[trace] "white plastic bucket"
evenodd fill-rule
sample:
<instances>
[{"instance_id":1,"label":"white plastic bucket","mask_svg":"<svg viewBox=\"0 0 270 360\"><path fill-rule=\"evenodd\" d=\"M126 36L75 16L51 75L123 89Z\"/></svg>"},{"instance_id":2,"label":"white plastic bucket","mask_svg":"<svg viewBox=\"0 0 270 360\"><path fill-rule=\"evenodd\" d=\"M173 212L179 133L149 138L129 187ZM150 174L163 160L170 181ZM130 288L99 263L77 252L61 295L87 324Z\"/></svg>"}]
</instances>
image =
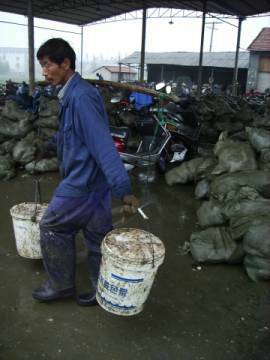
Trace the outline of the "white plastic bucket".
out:
<instances>
[{"instance_id":1,"label":"white plastic bucket","mask_svg":"<svg viewBox=\"0 0 270 360\"><path fill-rule=\"evenodd\" d=\"M151 288L158 268L163 262L165 254L165 248L161 240L152 234L143 230L131 228L124 228L120 229L116 229L107 234L103 240L101 248L102 250L102 260L98 282L97 291L97 300L100 306L111 313L127 316L137 314L142 310Z\"/></svg>"},{"instance_id":2,"label":"white plastic bucket","mask_svg":"<svg viewBox=\"0 0 270 360\"><path fill-rule=\"evenodd\" d=\"M38 259L42 258L40 243L40 236L39 223L43 214L47 208L48 204L25 203L20 203L22 204L15 205L10 209L10 213L12 217L17 250L20 256L31 259Z\"/></svg>"}]
</instances>

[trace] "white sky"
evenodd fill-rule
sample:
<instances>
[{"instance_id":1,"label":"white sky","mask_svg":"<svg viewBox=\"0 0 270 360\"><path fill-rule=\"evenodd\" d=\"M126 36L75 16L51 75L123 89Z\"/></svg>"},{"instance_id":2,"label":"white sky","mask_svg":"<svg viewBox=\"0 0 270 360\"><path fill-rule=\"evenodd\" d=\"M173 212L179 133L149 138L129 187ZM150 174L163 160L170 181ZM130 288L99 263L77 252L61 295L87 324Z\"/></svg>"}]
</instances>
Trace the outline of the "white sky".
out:
<instances>
[{"instance_id":1,"label":"white sky","mask_svg":"<svg viewBox=\"0 0 270 360\"><path fill-rule=\"evenodd\" d=\"M84 57L91 59L93 55L106 57L123 57L130 54L134 51L140 51L141 43L141 20L126 21L95 25L88 26L84 28ZM148 19L147 26L146 51L158 52L165 51L199 51L200 43L201 19L197 19L173 18L174 25L169 24L169 19ZM27 48L28 44L27 35L27 27L0 23L0 30L2 35L0 38L0 47L22 47ZM214 32L212 51L234 51L236 46L237 32L237 28L227 24L222 23L215 26L219 29ZM266 17L256 18L251 18L243 22L241 41L240 47L245 50L258 34L263 27L270 27L270 15ZM79 56L80 50L80 35L69 34L51 30L46 30L35 28L35 47L38 48L43 42L52 37L61 37L69 41ZM80 27L71 25L39 19L35 19L35 25L77 32L80 32ZM0 12L0 20L27 24L27 18L23 16ZM205 41L204 50L208 52L209 48L211 31L210 25L207 25L205 36ZM231 23L237 24L237 21L229 19ZM209 19L207 22L214 21Z\"/></svg>"}]
</instances>

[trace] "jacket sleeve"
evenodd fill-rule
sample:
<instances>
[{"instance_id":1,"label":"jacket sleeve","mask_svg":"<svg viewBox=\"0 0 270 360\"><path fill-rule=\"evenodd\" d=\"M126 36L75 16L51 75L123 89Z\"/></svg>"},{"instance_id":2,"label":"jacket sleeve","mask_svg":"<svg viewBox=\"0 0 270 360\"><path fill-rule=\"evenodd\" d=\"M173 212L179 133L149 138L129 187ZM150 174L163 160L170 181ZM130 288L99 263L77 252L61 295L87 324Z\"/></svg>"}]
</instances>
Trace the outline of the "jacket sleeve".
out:
<instances>
[{"instance_id":1,"label":"jacket sleeve","mask_svg":"<svg viewBox=\"0 0 270 360\"><path fill-rule=\"evenodd\" d=\"M101 97L97 92L90 95L84 93L78 100L76 106L75 127L77 130L79 135L83 140L91 155L95 160L97 164L102 170L111 189L113 196L121 198L132 193L129 177L113 142L109 129L107 115Z\"/></svg>"}]
</instances>

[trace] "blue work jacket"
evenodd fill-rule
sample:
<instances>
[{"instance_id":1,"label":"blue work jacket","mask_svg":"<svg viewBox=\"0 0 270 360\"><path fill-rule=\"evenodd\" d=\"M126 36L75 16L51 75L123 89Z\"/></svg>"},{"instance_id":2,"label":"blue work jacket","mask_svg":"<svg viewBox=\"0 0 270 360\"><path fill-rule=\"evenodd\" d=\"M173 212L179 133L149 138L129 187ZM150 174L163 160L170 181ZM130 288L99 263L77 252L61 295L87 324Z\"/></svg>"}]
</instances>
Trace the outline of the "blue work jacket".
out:
<instances>
[{"instance_id":1,"label":"blue work jacket","mask_svg":"<svg viewBox=\"0 0 270 360\"><path fill-rule=\"evenodd\" d=\"M63 97L60 101L59 126L59 130L56 134L57 152L62 180L54 194L58 196L69 196L73 197L82 196L92 191L100 190L110 188L113 196L120 198L132 193L131 189L129 177L114 144L110 134L107 116L101 96L98 90L86 81L76 72L66 90Z\"/></svg>"}]
</instances>

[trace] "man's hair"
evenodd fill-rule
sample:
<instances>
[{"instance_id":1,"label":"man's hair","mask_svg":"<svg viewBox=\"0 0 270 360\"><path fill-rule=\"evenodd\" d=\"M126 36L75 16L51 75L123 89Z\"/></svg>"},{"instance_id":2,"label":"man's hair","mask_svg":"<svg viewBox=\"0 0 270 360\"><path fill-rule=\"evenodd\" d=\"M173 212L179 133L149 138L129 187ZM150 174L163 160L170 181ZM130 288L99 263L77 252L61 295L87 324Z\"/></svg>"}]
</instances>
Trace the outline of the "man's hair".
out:
<instances>
[{"instance_id":1,"label":"man's hair","mask_svg":"<svg viewBox=\"0 0 270 360\"><path fill-rule=\"evenodd\" d=\"M61 38L53 38L46 41L46 42L41 45L37 52L37 59L40 60L45 57L47 56L51 61L59 65L63 63L64 59L67 58L70 60L70 68L75 71L75 67L76 55L73 49L68 42Z\"/></svg>"}]
</instances>

